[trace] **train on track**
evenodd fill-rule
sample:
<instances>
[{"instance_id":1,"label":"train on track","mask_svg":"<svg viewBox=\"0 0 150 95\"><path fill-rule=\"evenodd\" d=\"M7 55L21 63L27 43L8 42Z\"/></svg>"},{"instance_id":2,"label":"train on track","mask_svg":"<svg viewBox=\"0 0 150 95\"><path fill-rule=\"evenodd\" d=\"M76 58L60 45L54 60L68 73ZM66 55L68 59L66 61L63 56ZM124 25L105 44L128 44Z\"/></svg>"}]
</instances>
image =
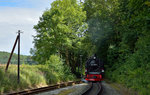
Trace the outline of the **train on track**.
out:
<instances>
[{"instance_id":1,"label":"train on track","mask_svg":"<svg viewBox=\"0 0 150 95\"><path fill-rule=\"evenodd\" d=\"M88 81L96 82L101 81L103 80L104 72L104 65L102 61L96 56L96 54L94 54L94 56L91 57L87 60L85 68L85 80Z\"/></svg>"}]
</instances>

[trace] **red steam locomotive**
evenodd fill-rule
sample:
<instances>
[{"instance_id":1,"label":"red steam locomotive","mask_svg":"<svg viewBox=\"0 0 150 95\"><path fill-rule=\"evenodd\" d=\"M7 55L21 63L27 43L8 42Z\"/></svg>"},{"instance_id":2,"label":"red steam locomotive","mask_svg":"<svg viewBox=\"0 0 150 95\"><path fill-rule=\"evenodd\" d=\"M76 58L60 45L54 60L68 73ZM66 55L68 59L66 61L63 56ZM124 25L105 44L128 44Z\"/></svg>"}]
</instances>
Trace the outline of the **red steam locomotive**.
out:
<instances>
[{"instance_id":1,"label":"red steam locomotive","mask_svg":"<svg viewBox=\"0 0 150 95\"><path fill-rule=\"evenodd\" d=\"M97 58L96 53L95 55L88 59L86 63L85 70L85 80L87 81L91 81L95 82L98 81L102 81L104 73L104 65L102 61L99 61L101 60Z\"/></svg>"}]
</instances>

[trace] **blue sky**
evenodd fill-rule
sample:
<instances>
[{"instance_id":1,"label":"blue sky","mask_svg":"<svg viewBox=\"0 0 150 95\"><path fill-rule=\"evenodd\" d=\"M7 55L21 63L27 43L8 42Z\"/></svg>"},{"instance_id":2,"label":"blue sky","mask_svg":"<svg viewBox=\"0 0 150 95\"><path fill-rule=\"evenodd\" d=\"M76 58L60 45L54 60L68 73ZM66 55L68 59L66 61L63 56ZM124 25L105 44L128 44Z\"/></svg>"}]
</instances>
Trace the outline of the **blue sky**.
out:
<instances>
[{"instance_id":1,"label":"blue sky","mask_svg":"<svg viewBox=\"0 0 150 95\"><path fill-rule=\"evenodd\" d=\"M34 31L33 26L36 25L39 19L39 18L42 14L47 8L50 8L50 4L55 0L0 0L0 51L4 51L11 52L12 47L16 38L16 32L19 30L23 31L25 33L21 34L21 54L28 55L30 55L29 50L30 52L30 48L33 48L33 37L31 36L36 35L35 29ZM15 53L17 53L17 49L16 47Z\"/></svg>"},{"instance_id":2,"label":"blue sky","mask_svg":"<svg viewBox=\"0 0 150 95\"><path fill-rule=\"evenodd\" d=\"M47 4L51 5L49 4L55 0L0 0L0 6L3 7L14 7L27 8L35 8L48 7L47 5L49 5Z\"/></svg>"}]
</instances>

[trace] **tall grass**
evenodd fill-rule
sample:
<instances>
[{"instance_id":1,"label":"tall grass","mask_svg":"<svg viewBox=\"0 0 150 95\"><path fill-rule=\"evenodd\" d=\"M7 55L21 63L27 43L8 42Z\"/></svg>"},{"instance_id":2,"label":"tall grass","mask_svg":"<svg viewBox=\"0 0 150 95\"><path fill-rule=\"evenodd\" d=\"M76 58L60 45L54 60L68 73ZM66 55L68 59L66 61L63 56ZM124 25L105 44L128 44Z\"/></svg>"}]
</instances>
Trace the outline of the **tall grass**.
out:
<instances>
[{"instance_id":1,"label":"tall grass","mask_svg":"<svg viewBox=\"0 0 150 95\"><path fill-rule=\"evenodd\" d=\"M55 56L51 56L50 59L46 63L46 65L24 65L26 64L21 65L20 72L20 84L17 83L17 65L10 65L8 70L9 71L5 72L5 66L1 65L0 68L0 94L5 93L27 89L35 87L43 86L51 84L56 84L54 83L66 81L75 80L75 76L70 73L70 69L64 65L60 59ZM55 59L54 58L56 59L53 62L51 59Z\"/></svg>"}]
</instances>

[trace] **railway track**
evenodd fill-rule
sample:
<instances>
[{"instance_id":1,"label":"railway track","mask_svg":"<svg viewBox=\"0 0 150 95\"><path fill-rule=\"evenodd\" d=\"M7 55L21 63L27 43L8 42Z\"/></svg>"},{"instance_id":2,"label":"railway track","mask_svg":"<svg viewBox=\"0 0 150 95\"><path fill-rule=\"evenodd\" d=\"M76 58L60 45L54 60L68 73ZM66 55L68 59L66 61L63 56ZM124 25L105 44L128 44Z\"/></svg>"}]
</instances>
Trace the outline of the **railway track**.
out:
<instances>
[{"instance_id":1,"label":"railway track","mask_svg":"<svg viewBox=\"0 0 150 95\"><path fill-rule=\"evenodd\" d=\"M39 88L28 90L18 92L6 94L9 95L30 95L44 92L49 91L56 89L65 87L74 85L75 84L79 84L83 82L80 81L77 81L73 82L67 82L63 83L50 86Z\"/></svg>"},{"instance_id":2,"label":"railway track","mask_svg":"<svg viewBox=\"0 0 150 95\"><path fill-rule=\"evenodd\" d=\"M102 91L102 87L101 82L92 83L92 81L90 84L91 86L86 92L81 95L101 95Z\"/></svg>"}]
</instances>

